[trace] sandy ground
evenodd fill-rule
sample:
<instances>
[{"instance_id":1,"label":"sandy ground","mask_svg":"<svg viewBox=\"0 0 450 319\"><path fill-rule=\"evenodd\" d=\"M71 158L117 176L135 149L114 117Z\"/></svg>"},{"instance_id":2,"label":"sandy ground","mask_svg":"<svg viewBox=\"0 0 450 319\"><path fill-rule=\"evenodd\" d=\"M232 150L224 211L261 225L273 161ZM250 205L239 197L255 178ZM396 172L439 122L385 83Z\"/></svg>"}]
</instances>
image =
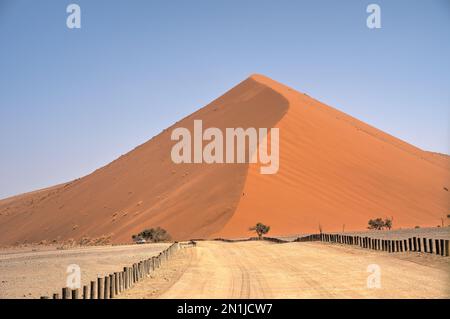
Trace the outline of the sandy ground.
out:
<instances>
[{"instance_id":1,"label":"sandy ground","mask_svg":"<svg viewBox=\"0 0 450 319\"><path fill-rule=\"evenodd\" d=\"M299 243L277 244L262 242L225 243L221 242L199 242L197 247L184 250L175 256L164 270L159 270L148 279L140 283L135 288L119 297L124 298L450 298L450 258L414 253L391 254L380 252L374 252L352 247L319 243ZM367 279L372 273L368 272L368 265L377 264L381 271L381 288L367 288Z\"/></svg>"},{"instance_id":2,"label":"sandy ground","mask_svg":"<svg viewBox=\"0 0 450 319\"><path fill-rule=\"evenodd\" d=\"M155 255L166 248L170 244L146 244L144 245L102 246L61 250L45 247L38 249L10 249L0 250L0 298L38 298L43 295L50 295L61 290L66 285L67 265L76 264L80 266L82 284L86 284L99 276L104 276L112 272L121 271L123 267Z\"/></svg>"}]
</instances>

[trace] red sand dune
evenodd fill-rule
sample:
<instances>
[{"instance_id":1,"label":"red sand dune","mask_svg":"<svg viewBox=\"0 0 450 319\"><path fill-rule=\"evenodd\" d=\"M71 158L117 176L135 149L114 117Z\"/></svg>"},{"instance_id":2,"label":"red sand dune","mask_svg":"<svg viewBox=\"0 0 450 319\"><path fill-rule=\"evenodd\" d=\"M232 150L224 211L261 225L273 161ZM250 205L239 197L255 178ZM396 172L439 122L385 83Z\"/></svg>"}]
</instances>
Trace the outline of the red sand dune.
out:
<instances>
[{"instance_id":1,"label":"red sand dune","mask_svg":"<svg viewBox=\"0 0 450 319\"><path fill-rule=\"evenodd\" d=\"M205 107L190 115L125 155L87 176L65 184L5 199L0 201L0 245L47 240L62 240L111 235L114 242L130 241L132 235L147 227L160 226L167 229L175 239L249 236L248 227L259 221L271 225L271 235L286 235L304 232L317 232L319 223L325 231L341 231L344 223L346 230L365 230L369 217L394 217L394 227L437 226L449 211L450 195L444 188L450 189L450 156L423 151L305 95L261 75L254 75ZM174 164L169 155L175 142L170 139L172 129L179 127L193 128L193 119L203 119L203 127L280 128L280 169L276 175L260 175L259 164Z\"/></svg>"}]
</instances>

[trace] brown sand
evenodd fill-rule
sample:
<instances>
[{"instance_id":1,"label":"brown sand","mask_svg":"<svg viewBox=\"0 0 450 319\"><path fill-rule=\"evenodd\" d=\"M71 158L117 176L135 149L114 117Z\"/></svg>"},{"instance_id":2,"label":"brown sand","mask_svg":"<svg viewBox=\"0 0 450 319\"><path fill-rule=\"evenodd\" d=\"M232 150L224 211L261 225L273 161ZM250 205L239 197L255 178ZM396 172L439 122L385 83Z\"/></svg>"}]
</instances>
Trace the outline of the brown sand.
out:
<instances>
[{"instance_id":1,"label":"brown sand","mask_svg":"<svg viewBox=\"0 0 450 319\"><path fill-rule=\"evenodd\" d=\"M391 254L365 250L358 248L319 243L303 243L273 244L265 242L246 242L234 243L212 242L199 242L196 248L184 250L182 256L178 255L166 265L163 271L158 270L148 279L138 284L131 290L120 296L120 298L177 298L181 299L192 298L450 298L449 273L450 259L426 254L412 253ZM367 279L370 274L366 268L373 263L380 267L380 288L367 288Z\"/></svg>"},{"instance_id":2,"label":"brown sand","mask_svg":"<svg viewBox=\"0 0 450 319\"><path fill-rule=\"evenodd\" d=\"M366 227L368 219L374 217L394 217L394 227L434 226L440 223L440 218L448 213L450 204L450 193L443 188L450 189L450 161L448 156L423 151L285 86L260 75L254 75L205 107L182 120L149 141L89 175L66 184L18 196L0 201L0 245L47 240L79 239L84 236L95 237L111 234L114 242L129 241L131 235L146 227L159 226L166 228L175 239L221 236L249 236L248 227L258 221L270 224L273 236L316 231L320 222L324 231L340 231L345 223L345 230L360 230ZM202 119L204 127L280 128L280 169L277 175L260 175L258 165L236 164L173 164L170 157L170 151L175 142L170 141L171 130L176 127L192 128L194 119Z\"/></svg>"}]
</instances>

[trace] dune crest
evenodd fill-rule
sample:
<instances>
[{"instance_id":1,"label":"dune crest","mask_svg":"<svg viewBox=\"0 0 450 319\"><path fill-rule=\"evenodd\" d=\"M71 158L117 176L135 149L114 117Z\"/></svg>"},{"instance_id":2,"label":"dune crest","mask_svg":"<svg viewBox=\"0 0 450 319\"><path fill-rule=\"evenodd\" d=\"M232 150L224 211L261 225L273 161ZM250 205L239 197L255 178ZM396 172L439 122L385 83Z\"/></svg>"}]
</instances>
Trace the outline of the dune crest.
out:
<instances>
[{"instance_id":1,"label":"dune crest","mask_svg":"<svg viewBox=\"0 0 450 319\"><path fill-rule=\"evenodd\" d=\"M148 227L160 226L166 228L175 239L204 238L217 236L238 237L249 235L248 227L259 221L270 224L274 236L317 231L320 223L325 231L340 231L345 223L345 230L357 230L365 228L370 217L394 217L394 227L436 226L449 209L450 195L444 188L450 189L450 161L448 156L423 151L299 92L261 75L253 75L208 105L178 122L158 135L107 165L80 179L46 189L12 197L0 201L0 245L30 242L90 238L110 235L114 242L129 242L132 235ZM276 175L262 175L259 171L260 164L174 164L170 157L172 146L176 143L170 139L171 131L179 126L193 130L193 121L201 118L204 127L216 127L224 130L228 127L280 128L280 168Z\"/></svg>"}]
</instances>

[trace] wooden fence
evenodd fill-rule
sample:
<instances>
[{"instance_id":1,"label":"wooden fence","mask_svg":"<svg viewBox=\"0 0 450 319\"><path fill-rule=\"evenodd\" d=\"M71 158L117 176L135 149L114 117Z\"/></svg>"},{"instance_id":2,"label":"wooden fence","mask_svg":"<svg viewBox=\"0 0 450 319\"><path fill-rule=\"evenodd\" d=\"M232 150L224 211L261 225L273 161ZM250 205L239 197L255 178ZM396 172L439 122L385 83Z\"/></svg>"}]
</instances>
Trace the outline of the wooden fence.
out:
<instances>
[{"instance_id":1,"label":"wooden fence","mask_svg":"<svg viewBox=\"0 0 450 319\"><path fill-rule=\"evenodd\" d=\"M249 237L251 238L235 239L216 238L213 240L217 241L232 242L240 242L251 241L262 240L279 243L287 243L291 241L289 241L277 238L269 237L262 237L261 239L258 237Z\"/></svg>"},{"instance_id":2,"label":"wooden fence","mask_svg":"<svg viewBox=\"0 0 450 319\"><path fill-rule=\"evenodd\" d=\"M391 253L400 252L421 252L434 254L442 256L450 256L449 240L424 238L418 237L413 237L405 239L382 239L367 237L336 234L323 234L314 234L298 238L294 241L299 242L318 241L358 246L362 248L387 252Z\"/></svg>"},{"instance_id":3,"label":"wooden fence","mask_svg":"<svg viewBox=\"0 0 450 319\"><path fill-rule=\"evenodd\" d=\"M449 240L439 239L431 239L415 237L400 240L388 239L380 239L368 237L355 236L336 234L323 234L313 234L297 238L292 242L302 242L317 241L342 244L357 246L367 249L383 251L392 253L397 252L421 252L434 254L442 256L449 256ZM257 236L244 239L232 239L216 238L215 240L227 242L238 242L260 240ZM279 243L286 243L291 241L270 237L262 237L263 240Z\"/></svg>"},{"instance_id":4,"label":"wooden fence","mask_svg":"<svg viewBox=\"0 0 450 319\"><path fill-rule=\"evenodd\" d=\"M62 288L61 295L58 293L54 293L52 297L46 296L42 296L41 299L111 299L125 291L132 288L137 283L142 280L169 260L172 255L178 250L187 247L197 246L194 240L186 243L174 243L169 247L161 252L156 256L149 258L133 264L133 265L124 267L122 271L112 273L104 277L100 277L79 289L71 289L67 287Z\"/></svg>"}]
</instances>

